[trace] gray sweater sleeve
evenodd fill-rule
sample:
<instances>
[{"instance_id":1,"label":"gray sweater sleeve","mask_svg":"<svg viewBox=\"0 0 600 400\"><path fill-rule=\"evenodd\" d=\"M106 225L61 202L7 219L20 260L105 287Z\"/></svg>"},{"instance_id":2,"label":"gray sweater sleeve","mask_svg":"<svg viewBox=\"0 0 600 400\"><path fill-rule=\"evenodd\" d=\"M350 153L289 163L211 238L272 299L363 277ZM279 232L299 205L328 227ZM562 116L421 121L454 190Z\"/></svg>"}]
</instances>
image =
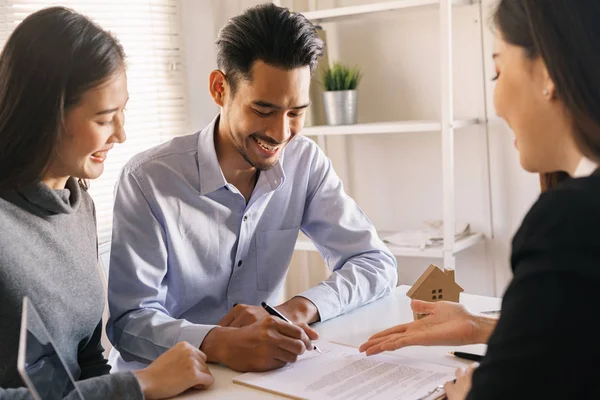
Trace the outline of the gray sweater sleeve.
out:
<instances>
[{"instance_id":1,"label":"gray sweater sleeve","mask_svg":"<svg viewBox=\"0 0 600 400\"><path fill-rule=\"evenodd\" d=\"M132 372L124 372L122 373L116 373L83 380L77 382L79 388L85 399L86 400L123 399L132 400L143 400L144 397L137 379ZM77 400L77 397L69 395L65 398L68 400Z\"/></svg>"},{"instance_id":2,"label":"gray sweater sleeve","mask_svg":"<svg viewBox=\"0 0 600 400\"><path fill-rule=\"evenodd\" d=\"M6 389L0 388L0 400L30 400L34 398L30 394L28 389L24 388Z\"/></svg>"},{"instance_id":3,"label":"gray sweater sleeve","mask_svg":"<svg viewBox=\"0 0 600 400\"><path fill-rule=\"evenodd\" d=\"M123 372L82 380L77 382L78 387L86 400L104 400L108 398L113 399L143 400L144 397L136 377L132 372ZM5 389L0 388L0 400L33 400L27 388ZM77 396L71 394L65 397L65 400L79 400Z\"/></svg>"}]
</instances>

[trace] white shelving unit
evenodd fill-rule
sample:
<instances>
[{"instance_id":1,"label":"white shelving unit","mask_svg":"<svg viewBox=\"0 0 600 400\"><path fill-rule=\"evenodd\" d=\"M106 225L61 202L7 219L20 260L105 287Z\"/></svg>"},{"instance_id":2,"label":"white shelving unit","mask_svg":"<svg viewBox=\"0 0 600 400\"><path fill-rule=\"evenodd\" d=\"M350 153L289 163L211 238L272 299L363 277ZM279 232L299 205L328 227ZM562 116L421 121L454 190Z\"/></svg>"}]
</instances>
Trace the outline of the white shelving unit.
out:
<instances>
[{"instance_id":1,"label":"white shelving unit","mask_svg":"<svg viewBox=\"0 0 600 400\"><path fill-rule=\"evenodd\" d=\"M473 119L455 120L453 99L454 91L452 63L452 13L453 7L474 4L478 0L407 0L385 1L362 5L316 10L317 0L308 0L309 10L302 13L315 24L337 22L352 18L356 19L372 14L421 7L439 7L441 96L441 119L437 121L402 121L363 123L343 126L312 126L304 129L302 134L315 137L320 145L325 145L325 137L335 135L369 135L426 132L440 132L442 141L443 221L444 222L443 245L421 249L400 247L388 244L390 251L397 257L416 257L439 258L443 260L443 268L455 269L455 256L460 252L483 242L486 236L482 233L473 233L456 241L454 233L455 223L454 138L455 130L479 124L487 124L487 108L485 120ZM317 251L315 245L301 233L296 245L296 250L309 251ZM491 209L490 200L486 234L491 237L493 231ZM489 149L486 175L488 179L487 186L490 192L489 173ZM489 139L486 126L486 147L489 147ZM482 16L481 5L478 13ZM486 100L482 92L482 102ZM491 193L486 194L491 200ZM276 4L282 3L276 0Z\"/></svg>"},{"instance_id":2,"label":"white shelving unit","mask_svg":"<svg viewBox=\"0 0 600 400\"><path fill-rule=\"evenodd\" d=\"M393 122L386 122L364 123L351 125L331 126L326 125L308 127L303 129L303 135L312 136L349 135L382 134L410 133L423 132L433 132L440 131L442 126L440 121L397 121ZM475 125L481 122L477 119L470 119L468 120L462 120L454 121L452 125L453 129L459 129Z\"/></svg>"},{"instance_id":3,"label":"white shelving unit","mask_svg":"<svg viewBox=\"0 0 600 400\"><path fill-rule=\"evenodd\" d=\"M418 7L433 6L439 4L439 0L397 0L395 1L387 1L369 4L335 8L329 9L304 12L306 18L316 23L335 22L344 19L354 17L359 17L370 14L381 12L392 11ZM472 4L472 0L451 0L453 5L463 5Z\"/></svg>"}]
</instances>

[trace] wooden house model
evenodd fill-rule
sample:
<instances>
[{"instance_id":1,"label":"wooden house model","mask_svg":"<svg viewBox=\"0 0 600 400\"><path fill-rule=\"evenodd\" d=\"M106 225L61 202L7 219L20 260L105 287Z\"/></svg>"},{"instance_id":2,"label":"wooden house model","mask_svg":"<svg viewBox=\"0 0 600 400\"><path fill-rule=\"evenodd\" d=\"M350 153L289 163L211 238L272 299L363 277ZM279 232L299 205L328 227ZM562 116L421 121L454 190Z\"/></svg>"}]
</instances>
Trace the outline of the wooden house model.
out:
<instances>
[{"instance_id":1,"label":"wooden house model","mask_svg":"<svg viewBox=\"0 0 600 400\"><path fill-rule=\"evenodd\" d=\"M410 298L419 300L432 302L437 301L446 301L459 302L460 294L464 290L455 281L454 270L443 270L432 264L427 269L418 279L407 293ZM413 313L415 319L423 318L426 314L421 314Z\"/></svg>"}]
</instances>

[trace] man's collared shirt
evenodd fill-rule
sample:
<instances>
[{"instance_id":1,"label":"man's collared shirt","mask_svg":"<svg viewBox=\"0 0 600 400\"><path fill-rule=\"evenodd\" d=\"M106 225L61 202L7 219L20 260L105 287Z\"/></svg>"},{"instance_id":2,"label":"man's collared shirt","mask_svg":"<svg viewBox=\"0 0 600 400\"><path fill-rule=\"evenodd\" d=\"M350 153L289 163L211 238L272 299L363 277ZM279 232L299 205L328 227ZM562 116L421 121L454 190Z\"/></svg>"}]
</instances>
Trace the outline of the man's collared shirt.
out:
<instances>
[{"instance_id":1,"label":"man's collared shirt","mask_svg":"<svg viewBox=\"0 0 600 400\"><path fill-rule=\"evenodd\" d=\"M248 202L233 185L227 183L220 168L214 145L214 135L218 117L199 133L178 138L136 156L123 168L115 192L114 220L110 262L108 297L111 317L108 323L108 336L125 360L151 361L180 341L187 341L198 348L207 334L236 303L259 305L263 301L277 304L300 229L312 240L333 273L328 279L301 294L315 304L323 321L387 295L397 284L397 262L378 236L373 226L354 201L344 192L342 183L332 168L330 161L314 142L300 135L294 138L284 149L278 162L271 170L261 172L251 197Z\"/></svg>"}]
</instances>

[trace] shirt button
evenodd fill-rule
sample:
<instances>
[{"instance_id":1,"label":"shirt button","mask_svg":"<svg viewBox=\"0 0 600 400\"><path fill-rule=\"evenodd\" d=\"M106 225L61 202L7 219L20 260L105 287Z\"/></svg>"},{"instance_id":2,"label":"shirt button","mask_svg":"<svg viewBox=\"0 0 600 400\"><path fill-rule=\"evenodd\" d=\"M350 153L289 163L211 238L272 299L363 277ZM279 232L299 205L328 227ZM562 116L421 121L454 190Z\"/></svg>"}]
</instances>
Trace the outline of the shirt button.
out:
<instances>
[{"instance_id":1,"label":"shirt button","mask_svg":"<svg viewBox=\"0 0 600 400\"><path fill-rule=\"evenodd\" d=\"M248 217L246 214L243 218L243 221L247 221Z\"/></svg>"},{"instance_id":2,"label":"shirt button","mask_svg":"<svg viewBox=\"0 0 600 400\"><path fill-rule=\"evenodd\" d=\"M242 264L243 263L242 260L239 260L238 265L239 268Z\"/></svg>"}]
</instances>

